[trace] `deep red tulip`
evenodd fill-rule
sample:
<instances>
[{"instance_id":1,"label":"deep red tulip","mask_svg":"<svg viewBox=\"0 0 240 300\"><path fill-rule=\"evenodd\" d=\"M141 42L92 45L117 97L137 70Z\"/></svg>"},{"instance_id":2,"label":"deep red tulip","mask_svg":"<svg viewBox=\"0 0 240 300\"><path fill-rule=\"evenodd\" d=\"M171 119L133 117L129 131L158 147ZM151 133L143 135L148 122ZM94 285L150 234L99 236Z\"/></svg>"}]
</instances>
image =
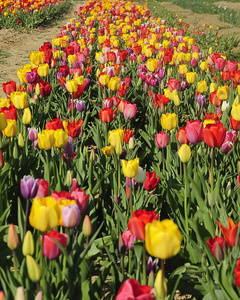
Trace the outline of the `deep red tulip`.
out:
<instances>
[{"instance_id":1,"label":"deep red tulip","mask_svg":"<svg viewBox=\"0 0 240 300\"><path fill-rule=\"evenodd\" d=\"M136 238L141 240L145 240L145 228L146 224L153 222L154 220L158 220L158 215L155 211L137 210L133 212L133 216L129 219L128 225L128 229L132 232L132 234L136 236Z\"/></svg>"},{"instance_id":2,"label":"deep red tulip","mask_svg":"<svg viewBox=\"0 0 240 300\"><path fill-rule=\"evenodd\" d=\"M43 97L47 97L51 94L52 88L52 86L47 82L43 81L39 84L41 96Z\"/></svg>"},{"instance_id":3,"label":"deep red tulip","mask_svg":"<svg viewBox=\"0 0 240 300\"><path fill-rule=\"evenodd\" d=\"M216 258L216 259L220 261L223 260L223 253L224 243L225 245L225 251L227 252L228 245L226 241L225 241L223 237L221 237L215 236L214 239L211 238L211 236L207 242L207 243L212 253Z\"/></svg>"},{"instance_id":4,"label":"deep red tulip","mask_svg":"<svg viewBox=\"0 0 240 300\"><path fill-rule=\"evenodd\" d=\"M188 140L191 144L196 144L202 141L201 137L202 127L203 129L203 124L198 120L194 120L192 121L187 121L187 126L185 127L186 131L186 136Z\"/></svg>"},{"instance_id":5,"label":"deep red tulip","mask_svg":"<svg viewBox=\"0 0 240 300\"><path fill-rule=\"evenodd\" d=\"M223 124L219 122L220 123L212 124L207 124L205 128L203 128L201 135L202 140L210 147L212 148L221 146L225 138L226 133L226 129L227 128L223 127Z\"/></svg>"},{"instance_id":6,"label":"deep red tulip","mask_svg":"<svg viewBox=\"0 0 240 300\"><path fill-rule=\"evenodd\" d=\"M228 219L228 227L224 227L219 221L216 221L221 230L222 233L224 237L226 242L232 247L234 247L236 243L237 234L238 228L240 221L236 224L229 218Z\"/></svg>"},{"instance_id":7,"label":"deep red tulip","mask_svg":"<svg viewBox=\"0 0 240 300\"><path fill-rule=\"evenodd\" d=\"M58 72L62 73L63 78L64 77L68 77L67 76L69 73L69 67L67 66L62 66L58 68Z\"/></svg>"},{"instance_id":8,"label":"deep red tulip","mask_svg":"<svg viewBox=\"0 0 240 300\"><path fill-rule=\"evenodd\" d=\"M44 236L43 251L43 255L48 258L48 259L53 260L60 256L62 252L61 251L57 244L55 243L54 239L60 243L65 249L67 245L67 234L61 234L57 231L56 230L52 230L48 233L45 233ZM40 236L40 243L42 243L42 236Z\"/></svg>"},{"instance_id":9,"label":"deep red tulip","mask_svg":"<svg viewBox=\"0 0 240 300\"><path fill-rule=\"evenodd\" d=\"M153 173L147 172L146 173L146 179L143 184L143 185L145 189L146 190L151 191L156 188L160 180L160 177L156 178L156 172L151 172Z\"/></svg>"},{"instance_id":10,"label":"deep red tulip","mask_svg":"<svg viewBox=\"0 0 240 300\"><path fill-rule=\"evenodd\" d=\"M116 296L115 300L124 300L128 299L143 300L154 300L155 298L154 294L151 294L151 287L147 285L142 286L136 279L127 279L122 285L119 290L117 295Z\"/></svg>"}]
</instances>

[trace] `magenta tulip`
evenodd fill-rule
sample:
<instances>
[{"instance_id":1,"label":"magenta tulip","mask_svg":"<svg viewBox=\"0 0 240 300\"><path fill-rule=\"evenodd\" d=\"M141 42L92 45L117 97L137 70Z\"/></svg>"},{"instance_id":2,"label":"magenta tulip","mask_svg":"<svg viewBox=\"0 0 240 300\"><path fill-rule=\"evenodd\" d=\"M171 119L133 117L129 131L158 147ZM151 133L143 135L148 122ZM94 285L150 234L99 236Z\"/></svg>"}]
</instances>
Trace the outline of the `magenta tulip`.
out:
<instances>
[{"instance_id":1,"label":"magenta tulip","mask_svg":"<svg viewBox=\"0 0 240 300\"><path fill-rule=\"evenodd\" d=\"M186 132L186 136L188 140L191 144L196 144L202 141L201 137L202 127L203 129L203 125L199 120L195 120L193 121L187 121Z\"/></svg>"}]
</instances>

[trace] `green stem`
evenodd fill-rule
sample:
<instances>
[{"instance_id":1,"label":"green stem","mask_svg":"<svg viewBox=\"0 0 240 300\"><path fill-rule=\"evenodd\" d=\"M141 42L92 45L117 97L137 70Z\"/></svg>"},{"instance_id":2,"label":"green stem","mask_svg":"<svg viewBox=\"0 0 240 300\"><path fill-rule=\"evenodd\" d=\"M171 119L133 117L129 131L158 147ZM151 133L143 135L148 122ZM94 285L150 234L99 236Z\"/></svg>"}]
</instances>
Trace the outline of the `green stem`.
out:
<instances>
[{"instance_id":1,"label":"green stem","mask_svg":"<svg viewBox=\"0 0 240 300\"><path fill-rule=\"evenodd\" d=\"M143 276L142 285L146 285L147 281L146 283L146 254L145 241L143 244L143 263L142 261L143 265Z\"/></svg>"},{"instance_id":2,"label":"green stem","mask_svg":"<svg viewBox=\"0 0 240 300\"><path fill-rule=\"evenodd\" d=\"M108 143L108 123L105 123L105 144L107 147Z\"/></svg>"},{"instance_id":3,"label":"green stem","mask_svg":"<svg viewBox=\"0 0 240 300\"><path fill-rule=\"evenodd\" d=\"M43 272L43 256L44 240L44 232L42 232L42 241L40 245L40 268L42 276L41 277L40 284L43 289L43 281L44 277Z\"/></svg>"},{"instance_id":4,"label":"green stem","mask_svg":"<svg viewBox=\"0 0 240 300\"><path fill-rule=\"evenodd\" d=\"M17 258L15 250L12 251L13 257L13 262L14 272L14 276L17 280L18 276L17 263Z\"/></svg>"},{"instance_id":5,"label":"green stem","mask_svg":"<svg viewBox=\"0 0 240 300\"><path fill-rule=\"evenodd\" d=\"M59 156L59 174L61 177L62 171L62 150L60 147Z\"/></svg>"},{"instance_id":6,"label":"green stem","mask_svg":"<svg viewBox=\"0 0 240 300\"><path fill-rule=\"evenodd\" d=\"M185 223L187 238L187 242L189 238L188 218L188 214L187 201L187 165L188 164L184 163L184 172L185 186L184 203L184 207L185 219Z\"/></svg>"},{"instance_id":7,"label":"green stem","mask_svg":"<svg viewBox=\"0 0 240 300\"><path fill-rule=\"evenodd\" d=\"M24 231L23 238L24 238L26 233L27 227L28 214L29 210L29 206L30 202L29 199L26 199L26 203L25 216L24 227Z\"/></svg>"},{"instance_id":8,"label":"green stem","mask_svg":"<svg viewBox=\"0 0 240 300\"><path fill-rule=\"evenodd\" d=\"M133 202L132 187L132 181L130 177L130 216L132 216L133 210Z\"/></svg>"},{"instance_id":9,"label":"green stem","mask_svg":"<svg viewBox=\"0 0 240 300\"><path fill-rule=\"evenodd\" d=\"M47 149L46 151L46 156L47 170L47 179L50 187L50 175L49 160L49 154Z\"/></svg>"},{"instance_id":10,"label":"green stem","mask_svg":"<svg viewBox=\"0 0 240 300\"><path fill-rule=\"evenodd\" d=\"M122 278L122 282L124 279L124 256L122 253L121 258L121 264Z\"/></svg>"},{"instance_id":11,"label":"green stem","mask_svg":"<svg viewBox=\"0 0 240 300\"><path fill-rule=\"evenodd\" d=\"M163 173L165 173L165 159L164 148L162 148L162 155L163 169Z\"/></svg>"},{"instance_id":12,"label":"green stem","mask_svg":"<svg viewBox=\"0 0 240 300\"><path fill-rule=\"evenodd\" d=\"M131 266L132 254L132 250L129 250L128 257L129 255L128 260L128 273L131 274Z\"/></svg>"},{"instance_id":13,"label":"green stem","mask_svg":"<svg viewBox=\"0 0 240 300\"><path fill-rule=\"evenodd\" d=\"M1 172L1 168L0 171L0 213L1 217L3 213L4 212L2 198L2 183Z\"/></svg>"},{"instance_id":14,"label":"green stem","mask_svg":"<svg viewBox=\"0 0 240 300\"><path fill-rule=\"evenodd\" d=\"M211 157L212 155L211 160L211 195L213 192L213 177L214 179L213 175L214 169L213 171L214 167L214 149L216 148L212 148L211 153L212 151L211 155L212 153Z\"/></svg>"},{"instance_id":15,"label":"green stem","mask_svg":"<svg viewBox=\"0 0 240 300\"><path fill-rule=\"evenodd\" d=\"M117 158L117 165L118 171L117 169L118 175L118 191L120 191L121 181L121 174L120 170L121 172L120 159L118 155Z\"/></svg>"},{"instance_id":16,"label":"green stem","mask_svg":"<svg viewBox=\"0 0 240 300\"><path fill-rule=\"evenodd\" d=\"M162 272L161 281L160 285L161 283L161 300L164 300L165 296L165 286L164 288L165 284L164 286L165 281L164 270L164 260L161 259L161 270Z\"/></svg>"}]
</instances>

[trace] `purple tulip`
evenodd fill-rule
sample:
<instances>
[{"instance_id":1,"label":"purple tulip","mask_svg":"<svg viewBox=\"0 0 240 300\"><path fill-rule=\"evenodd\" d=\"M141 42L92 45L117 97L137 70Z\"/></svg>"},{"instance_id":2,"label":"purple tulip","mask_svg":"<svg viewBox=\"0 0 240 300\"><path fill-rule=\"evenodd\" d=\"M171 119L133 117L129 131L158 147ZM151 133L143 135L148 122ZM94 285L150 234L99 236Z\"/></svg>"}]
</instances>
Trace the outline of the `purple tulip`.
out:
<instances>
[{"instance_id":1,"label":"purple tulip","mask_svg":"<svg viewBox=\"0 0 240 300\"><path fill-rule=\"evenodd\" d=\"M74 148L72 143L68 142L64 147L64 154L70 157L72 157L74 154Z\"/></svg>"},{"instance_id":2,"label":"purple tulip","mask_svg":"<svg viewBox=\"0 0 240 300\"><path fill-rule=\"evenodd\" d=\"M85 101L81 100L78 100L76 103L76 108L79 112L83 112L85 109Z\"/></svg>"},{"instance_id":3,"label":"purple tulip","mask_svg":"<svg viewBox=\"0 0 240 300\"><path fill-rule=\"evenodd\" d=\"M34 141L38 138L38 129L34 127L30 127L32 128L28 128L29 134L29 140Z\"/></svg>"},{"instance_id":4,"label":"purple tulip","mask_svg":"<svg viewBox=\"0 0 240 300\"><path fill-rule=\"evenodd\" d=\"M74 205L63 206L62 209L62 213L63 223L65 227L69 227L71 228L79 225L81 215L80 210L77 204L72 204Z\"/></svg>"},{"instance_id":5,"label":"purple tulip","mask_svg":"<svg viewBox=\"0 0 240 300\"><path fill-rule=\"evenodd\" d=\"M153 262L152 257L149 257L146 268L146 272L149 276L149 274L152 270L155 274L156 270L156 268L158 264L159 260L160 259L155 259Z\"/></svg>"},{"instance_id":6,"label":"purple tulip","mask_svg":"<svg viewBox=\"0 0 240 300\"><path fill-rule=\"evenodd\" d=\"M31 199L35 197L37 193L38 189L38 184L39 186L38 179L35 179L29 175L27 177L26 174L20 182L20 187L22 196L27 199Z\"/></svg>"},{"instance_id":7,"label":"purple tulip","mask_svg":"<svg viewBox=\"0 0 240 300\"><path fill-rule=\"evenodd\" d=\"M199 105L201 107L205 106L206 100L206 99L205 95L197 95L195 98L196 101Z\"/></svg>"},{"instance_id":8,"label":"purple tulip","mask_svg":"<svg viewBox=\"0 0 240 300\"><path fill-rule=\"evenodd\" d=\"M27 72L26 75L26 79L28 83L34 83L36 81L37 77L37 73L35 72Z\"/></svg>"}]
</instances>

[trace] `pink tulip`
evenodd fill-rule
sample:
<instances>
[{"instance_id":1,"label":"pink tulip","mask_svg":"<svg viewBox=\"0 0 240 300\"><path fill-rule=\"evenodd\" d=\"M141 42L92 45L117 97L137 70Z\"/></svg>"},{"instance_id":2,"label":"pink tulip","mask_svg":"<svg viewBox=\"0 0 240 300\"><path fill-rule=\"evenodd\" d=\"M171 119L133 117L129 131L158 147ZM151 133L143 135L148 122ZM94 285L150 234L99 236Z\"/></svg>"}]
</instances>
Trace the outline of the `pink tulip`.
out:
<instances>
[{"instance_id":1,"label":"pink tulip","mask_svg":"<svg viewBox=\"0 0 240 300\"><path fill-rule=\"evenodd\" d=\"M132 245L136 239L136 237L131 233L132 232L128 229L124 231L122 235L123 240L125 244L127 250L133 250L134 246L135 245Z\"/></svg>"},{"instance_id":2,"label":"pink tulip","mask_svg":"<svg viewBox=\"0 0 240 300\"><path fill-rule=\"evenodd\" d=\"M238 70L238 62L236 61L232 61L228 60L226 63L226 71L234 71Z\"/></svg>"},{"instance_id":3,"label":"pink tulip","mask_svg":"<svg viewBox=\"0 0 240 300\"><path fill-rule=\"evenodd\" d=\"M134 118L136 116L137 110L137 106L136 104L132 104L128 102L126 102L123 110L123 114L125 118L130 119Z\"/></svg>"},{"instance_id":4,"label":"pink tulip","mask_svg":"<svg viewBox=\"0 0 240 300\"><path fill-rule=\"evenodd\" d=\"M203 129L203 125L199 120L195 120L193 121L187 121L186 131L186 135L189 142L193 144L196 144L202 141L201 137L202 127Z\"/></svg>"},{"instance_id":5,"label":"pink tulip","mask_svg":"<svg viewBox=\"0 0 240 300\"><path fill-rule=\"evenodd\" d=\"M159 133L155 135L155 140L157 147L163 149L161 148L166 148L166 147L169 143L169 137L167 133L163 132L159 132Z\"/></svg>"},{"instance_id":6,"label":"pink tulip","mask_svg":"<svg viewBox=\"0 0 240 300\"><path fill-rule=\"evenodd\" d=\"M63 206L62 209L62 213L63 223L65 227L67 227L71 228L79 225L80 221L80 219L81 215L80 210L77 204L72 204L74 205Z\"/></svg>"},{"instance_id":7,"label":"pink tulip","mask_svg":"<svg viewBox=\"0 0 240 300\"><path fill-rule=\"evenodd\" d=\"M217 71L223 71L226 63L226 60L221 57L218 57L215 62L215 67Z\"/></svg>"},{"instance_id":8,"label":"pink tulip","mask_svg":"<svg viewBox=\"0 0 240 300\"><path fill-rule=\"evenodd\" d=\"M88 205L89 201L89 194L86 194L84 190L82 190L79 188L78 188L72 192L71 195L73 198L73 199L77 201L77 204L80 210L80 211L82 215L85 211Z\"/></svg>"},{"instance_id":9,"label":"pink tulip","mask_svg":"<svg viewBox=\"0 0 240 300\"><path fill-rule=\"evenodd\" d=\"M176 89L178 91L182 90L181 89L181 80L177 80L173 78L169 78L168 82L167 84L170 91L171 92Z\"/></svg>"}]
</instances>

